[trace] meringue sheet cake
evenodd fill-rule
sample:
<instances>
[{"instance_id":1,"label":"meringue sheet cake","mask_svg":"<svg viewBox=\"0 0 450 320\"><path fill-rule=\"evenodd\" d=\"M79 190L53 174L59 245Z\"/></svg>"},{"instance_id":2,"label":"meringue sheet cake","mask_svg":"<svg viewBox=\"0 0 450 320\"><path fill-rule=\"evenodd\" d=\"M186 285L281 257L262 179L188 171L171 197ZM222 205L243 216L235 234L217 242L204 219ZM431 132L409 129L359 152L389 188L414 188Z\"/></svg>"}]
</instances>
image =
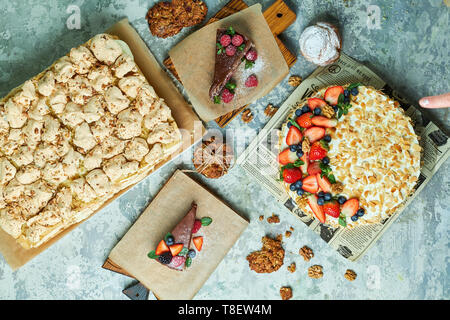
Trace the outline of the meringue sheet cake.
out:
<instances>
[{"instance_id":1,"label":"meringue sheet cake","mask_svg":"<svg viewBox=\"0 0 450 320\"><path fill-rule=\"evenodd\" d=\"M43 72L12 91L0 101L0 227L13 237L25 248L37 247L70 226L87 218L118 192L144 178L157 164L166 159L177 150L181 142L180 131L163 99L159 98L136 65L129 47L116 37L106 34L99 34L81 46L71 49L70 53L58 60Z\"/></svg>"}]
</instances>

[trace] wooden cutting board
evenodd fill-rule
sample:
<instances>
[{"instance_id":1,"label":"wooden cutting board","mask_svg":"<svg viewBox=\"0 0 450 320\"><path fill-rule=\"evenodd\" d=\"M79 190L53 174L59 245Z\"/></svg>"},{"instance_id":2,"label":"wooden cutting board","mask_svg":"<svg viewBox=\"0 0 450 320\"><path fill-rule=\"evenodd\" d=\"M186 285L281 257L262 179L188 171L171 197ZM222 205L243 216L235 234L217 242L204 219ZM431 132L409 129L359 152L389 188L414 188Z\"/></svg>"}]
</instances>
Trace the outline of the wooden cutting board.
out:
<instances>
[{"instance_id":1,"label":"wooden cutting board","mask_svg":"<svg viewBox=\"0 0 450 320\"><path fill-rule=\"evenodd\" d=\"M297 60L296 55L292 54L277 36L280 34L292 24L296 19L296 14L281 0L276 0L263 14L273 34L283 56L289 68L293 66ZM205 24L210 24L244 9L248 8L248 6L243 0L232 0L227 4ZM249 105L245 105L216 119L216 123L223 128L235 117ZM169 56L164 62L164 64L171 73L181 82L176 70Z\"/></svg>"}]
</instances>

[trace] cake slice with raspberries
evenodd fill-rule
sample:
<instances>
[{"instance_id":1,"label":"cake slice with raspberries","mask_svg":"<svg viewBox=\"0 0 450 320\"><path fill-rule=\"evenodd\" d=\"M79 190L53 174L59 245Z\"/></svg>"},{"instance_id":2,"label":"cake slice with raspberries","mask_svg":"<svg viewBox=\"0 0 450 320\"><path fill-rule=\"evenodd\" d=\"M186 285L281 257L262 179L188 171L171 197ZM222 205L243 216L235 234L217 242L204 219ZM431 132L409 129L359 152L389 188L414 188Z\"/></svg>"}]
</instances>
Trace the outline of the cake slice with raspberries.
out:
<instances>
[{"instance_id":1,"label":"cake slice with raspberries","mask_svg":"<svg viewBox=\"0 0 450 320\"><path fill-rule=\"evenodd\" d=\"M366 224L379 223L393 214L404 202L413 191L420 173L420 163L421 149L410 119L400 107L399 103L375 88L356 83L344 86L333 86L321 89L312 96L301 101L295 105L281 129L278 160L280 171L280 179L287 192L304 213L329 226L350 228Z\"/></svg>"}]
</instances>

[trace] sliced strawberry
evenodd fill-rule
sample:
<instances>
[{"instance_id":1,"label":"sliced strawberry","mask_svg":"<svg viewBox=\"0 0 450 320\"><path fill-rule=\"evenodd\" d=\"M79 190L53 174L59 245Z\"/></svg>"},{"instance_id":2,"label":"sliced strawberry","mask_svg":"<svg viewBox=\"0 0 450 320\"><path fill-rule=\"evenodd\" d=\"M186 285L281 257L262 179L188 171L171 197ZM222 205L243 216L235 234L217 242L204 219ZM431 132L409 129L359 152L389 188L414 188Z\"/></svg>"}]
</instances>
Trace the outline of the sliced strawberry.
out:
<instances>
[{"instance_id":1,"label":"sliced strawberry","mask_svg":"<svg viewBox=\"0 0 450 320\"><path fill-rule=\"evenodd\" d=\"M354 198L347 200L342 206L341 212L347 217L350 217L356 214L356 213L359 208L359 203L358 199Z\"/></svg>"},{"instance_id":2,"label":"sliced strawberry","mask_svg":"<svg viewBox=\"0 0 450 320\"><path fill-rule=\"evenodd\" d=\"M327 105L327 102L325 100L318 98L309 98L307 103L311 111L318 107L322 108L323 107Z\"/></svg>"},{"instance_id":3,"label":"sliced strawberry","mask_svg":"<svg viewBox=\"0 0 450 320\"><path fill-rule=\"evenodd\" d=\"M312 124L316 125L317 126L328 128L334 127L336 126L338 122L337 119L333 118L330 119L326 117L322 116L314 116L311 120Z\"/></svg>"},{"instance_id":4,"label":"sliced strawberry","mask_svg":"<svg viewBox=\"0 0 450 320\"><path fill-rule=\"evenodd\" d=\"M320 127L312 127L304 131L304 136L308 138L309 142L312 143L321 139L325 136L325 129Z\"/></svg>"},{"instance_id":5,"label":"sliced strawberry","mask_svg":"<svg viewBox=\"0 0 450 320\"><path fill-rule=\"evenodd\" d=\"M318 184L320 188L323 192L331 192L331 184L326 176L321 177L321 173L317 173L316 177L317 179Z\"/></svg>"},{"instance_id":6,"label":"sliced strawberry","mask_svg":"<svg viewBox=\"0 0 450 320\"><path fill-rule=\"evenodd\" d=\"M312 194L308 196L307 200L310 207L314 214L321 223L325 223L326 219L325 213L324 212L322 206L318 205L317 200L318 199L316 195Z\"/></svg>"},{"instance_id":7,"label":"sliced strawberry","mask_svg":"<svg viewBox=\"0 0 450 320\"><path fill-rule=\"evenodd\" d=\"M197 236L199 237L195 237L192 239L195 246L198 251L201 251L203 242L203 237L201 236Z\"/></svg>"},{"instance_id":8,"label":"sliced strawberry","mask_svg":"<svg viewBox=\"0 0 450 320\"><path fill-rule=\"evenodd\" d=\"M290 145L295 145L300 143L302 139L302 134L300 130L294 126L291 126L286 137L286 141L287 145L292 146Z\"/></svg>"},{"instance_id":9,"label":"sliced strawberry","mask_svg":"<svg viewBox=\"0 0 450 320\"><path fill-rule=\"evenodd\" d=\"M327 150L325 149L320 141L319 141L312 143L309 155L311 161L319 160L323 159L326 155L327 154Z\"/></svg>"},{"instance_id":10,"label":"sliced strawberry","mask_svg":"<svg viewBox=\"0 0 450 320\"><path fill-rule=\"evenodd\" d=\"M327 202L322 206L323 208L323 212L326 214L335 218L338 218L340 214L340 207L338 202L334 200Z\"/></svg>"},{"instance_id":11,"label":"sliced strawberry","mask_svg":"<svg viewBox=\"0 0 450 320\"><path fill-rule=\"evenodd\" d=\"M296 121L300 127L305 128L310 128L312 125L311 119L313 115L312 114L311 112L308 112L301 115L301 116L296 119Z\"/></svg>"},{"instance_id":12,"label":"sliced strawberry","mask_svg":"<svg viewBox=\"0 0 450 320\"><path fill-rule=\"evenodd\" d=\"M290 184L295 182L299 180L303 177L301 169L299 167L296 167L292 168L287 168L283 170L283 181Z\"/></svg>"},{"instance_id":13,"label":"sliced strawberry","mask_svg":"<svg viewBox=\"0 0 450 320\"><path fill-rule=\"evenodd\" d=\"M167 245L164 240L161 240L156 249L155 252L156 255L159 255L165 252L167 252L169 251L169 247Z\"/></svg>"},{"instance_id":14,"label":"sliced strawberry","mask_svg":"<svg viewBox=\"0 0 450 320\"><path fill-rule=\"evenodd\" d=\"M291 149L287 148L281 152L278 156L277 159L279 163L283 165L287 165L289 163L294 163L298 158L295 152L290 151L290 150Z\"/></svg>"},{"instance_id":15,"label":"sliced strawberry","mask_svg":"<svg viewBox=\"0 0 450 320\"><path fill-rule=\"evenodd\" d=\"M303 179L302 183L303 183L302 189L310 193L315 193L317 192L319 188L316 177L314 175L312 176L307 176L307 177Z\"/></svg>"},{"instance_id":16,"label":"sliced strawberry","mask_svg":"<svg viewBox=\"0 0 450 320\"><path fill-rule=\"evenodd\" d=\"M302 173L304 173L308 172L309 162L309 155L308 153L304 153L302 157L300 158L303 162L303 163L300 167L302 171Z\"/></svg>"},{"instance_id":17,"label":"sliced strawberry","mask_svg":"<svg viewBox=\"0 0 450 320\"><path fill-rule=\"evenodd\" d=\"M180 253L183 248L183 244L174 244L170 246L169 247L170 251L172 255L173 256L179 255L177 254Z\"/></svg>"},{"instance_id":18,"label":"sliced strawberry","mask_svg":"<svg viewBox=\"0 0 450 320\"><path fill-rule=\"evenodd\" d=\"M313 175L320 174L322 171L320 167L320 162L318 161L314 161L309 164L308 169L307 171L309 175Z\"/></svg>"},{"instance_id":19,"label":"sliced strawberry","mask_svg":"<svg viewBox=\"0 0 450 320\"><path fill-rule=\"evenodd\" d=\"M339 95L342 94L344 94L344 88L341 86L334 86L327 89L324 94L324 98L329 104L333 106L338 104Z\"/></svg>"}]
</instances>

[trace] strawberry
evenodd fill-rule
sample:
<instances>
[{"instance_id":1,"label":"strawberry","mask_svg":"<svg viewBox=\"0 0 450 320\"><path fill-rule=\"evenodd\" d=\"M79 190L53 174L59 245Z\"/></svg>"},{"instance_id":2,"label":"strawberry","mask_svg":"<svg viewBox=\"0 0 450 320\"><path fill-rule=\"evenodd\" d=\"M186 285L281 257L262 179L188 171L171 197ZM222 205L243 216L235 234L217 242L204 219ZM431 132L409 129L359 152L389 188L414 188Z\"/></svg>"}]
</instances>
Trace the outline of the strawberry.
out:
<instances>
[{"instance_id":1,"label":"strawberry","mask_svg":"<svg viewBox=\"0 0 450 320\"><path fill-rule=\"evenodd\" d=\"M161 240L156 249L155 252L156 255L159 255L165 252L167 252L169 251L169 247L167 245L164 240Z\"/></svg>"},{"instance_id":2,"label":"strawberry","mask_svg":"<svg viewBox=\"0 0 450 320\"><path fill-rule=\"evenodd\" d=\"M286 141L287 145L292 146L290 145L295 145L300 143L302 139L302 135L299 129L294 126L291 126L286 137Z\"/></svg>"},{"instance_id":3,"label":"strawberry","mask_svg":"<svg viewBox=\"0 0 450 320\"><path fill-rule=\"evenodd\" d=\"M324 148L323 144L319 141L312 143L309 155L311 161L324 159L323 158L326 156L327 152L327 149Z\"/></svg>"},{"instance_id":4,"label":"strawberry","mask_svg":"<svg viewBox=\"0 0 450 320\"><path fill-rule=\"evenodd\" d=\"M293 167L295 168L287 168L283 170L283 181L290 184L295 182L299 180L303 177L301 169L297 167Z\"/></svg>"},{"instance_id":5,"label":"strawberry","mask_svg":"<svg viewBox=\"0 0 450 320\"><path fill-rule=\"evenodd\" d=\"M294 163L298 158L295 152L290 151L290 150L291 149L287 148L281 152L278 156L277 158L278 162L282 165L286 165L290 163Z\"/></svg>"},{"instance_id":6,"label":"strawberry","mask_svg":"<svg viewBox=\"0 0 450 320\"><path fill-rule=\"evenodd\" d=\"M319 189L316 177L312 175L313 176L307 176L307 177L303 179L302 183L303 183L302 189L310 193L316 193L318 190Z\"/></svg>"},{"instance_id":7,"label":"strawberry","mask_svg":"<svg viewBox=\"0 0 450 320\"><path fill-rule=\"evenodd\" d=\"M312 194L308 196L307 200L310 207L314 214L321 223L325 223L326 219L326 217L322 207L319 205L318 205L317 201L318 197L316 195Z\"/></svg>"},{"instance_id":8,"label":"strawberry","mask_svg":"<svg viewBox=\"0 0 450 320\"><path fill-rule=\"evenodd\" d=\"M309 164L307 171L309 175L313 175L320 174L322 171L320 167L320 162L318 161L314 161Z\"/></svg>"},{"instance_id":9,"label":"strawberry","mask_svg":"<svg viewBox=\"0 0 450 320\"><path fill-rule=\"evenodd\" d=\"M342 94L344 94L344 88L341 86L334 86L327 89L324 94L324 98L329 104L333 106L338 104L339 95Z\"/></svg>"},{"instance_id":10,"label":"strawberry","mask_svg":"<svg viewBox=\"0 0 450 320\"><path fill-rule=\"evenodd\" d=\"M300 167L303 173L304 173L308 172L309 162L309 155L308 153L304 153L302 157L300 159L303 161L304 165L303 163Z\"/></svg>"},{"instance_id":11,"label":"strawberry","mask_svg":"<svg viewBox=\"0 0 450 320\"><path fill-rule=\"evenodd\" d=\"M323 212L326 214L335 218L338 218L340 214L340 207L338 202L334 200L327 202L323 205Z\"/></svg>"},{"instance_id":12,"label":"strawberry","mask_svg":"<svg viewBox=\"0 0 450 320\"><path fill-rule=\"evenodd\" d=\"M314 116L311 120L312 124L316 125L317 126L328 128L335 127L337 124L337 119L333 118L329 119L327 117L321 116Z\"/></svg>"},{"instance_id":13,"label":"strawberry","mask_svg":"<svg viewBox=\"0 0 450 320\"><path fill-rule=\"evenodd\" d=\"M311 110L313 110L318 107L322 108L323 107L327 105L327 102L322 99L318 98L309 98L307 102L310 109Z\"/></svg>"},{"instance_id":14,"label":"strawberry","mask_svg":"<svg viewBox=\"0 0 450 320\"><path fill-rule=\"evenodd\" d=\"M314 126L304 131L304 136L308 138L309 142L312 143L321 139L325 136L325 129L320 127L316 127Z\"/></svg>"},{"instance_id":15,"label":"strawberry","mask_svg":"<svg viewBox=\"0 0 450 320\"><path fill-rule=\"evenodd\" d=\"M312 113L310 112L302 114L300 117L299 116L296 120L296 121L300 127L305 128L310 128L312 125L311 119L312 115Z\"/></svg>"},{"instance_id":16,"label":"strawberry","mask_svg":"<svg viewBox=\"0 0 450 320\"><path fill-rule=\"evenodd\" d=\"M199 237L195 237L192 239L195 246L198 251L201 251L203 243L203 237L201 236L197 236Z\"/></svg>"},{"instance_id":17,"label":"strawberry","mask_svg":"<svg viewBox=\"0 0 450 320\"><path fill-rule=\"evenodd\" d=\"M326 176L321 177L321 173L317 173L316 177L317 179L318 184L320 188L323 192L331 192L331 184Z\"/></svg>"},{"instance_id":18,"label":"strawberry","mask_svg":"<svg viewBox=\"0 0 450 320\"><path fill-rule=\"evenodd\" d=\"M172 255L173 256L179 255L177 254L180 253L183 248L183 244L174 244L170 246L169 247L170 251Z\"/></svg>"},{"instance_id":19,"label":"strawberry","mask_svg":"<svg viewBox=\"0 0 450 320\"><path fill-rule=\"evenodd\" d=\"M342 206L341 212L347 217L351 217L351 216L355 215L359 207L359 203L358 199L354 198L347 200Z\"/></svg>"},{"instance_id":20,"label":"strawberry","mask_svg":"<svg viewBox=\"0 0 450 320\"><path fill-rule=\"evenodd\" d=\"M197 220L199 219L195 220L194 225L192 231L193 234L197 233L201 227L202 226L201 221L202 220Z\"/></svg>"}]
</instances>

